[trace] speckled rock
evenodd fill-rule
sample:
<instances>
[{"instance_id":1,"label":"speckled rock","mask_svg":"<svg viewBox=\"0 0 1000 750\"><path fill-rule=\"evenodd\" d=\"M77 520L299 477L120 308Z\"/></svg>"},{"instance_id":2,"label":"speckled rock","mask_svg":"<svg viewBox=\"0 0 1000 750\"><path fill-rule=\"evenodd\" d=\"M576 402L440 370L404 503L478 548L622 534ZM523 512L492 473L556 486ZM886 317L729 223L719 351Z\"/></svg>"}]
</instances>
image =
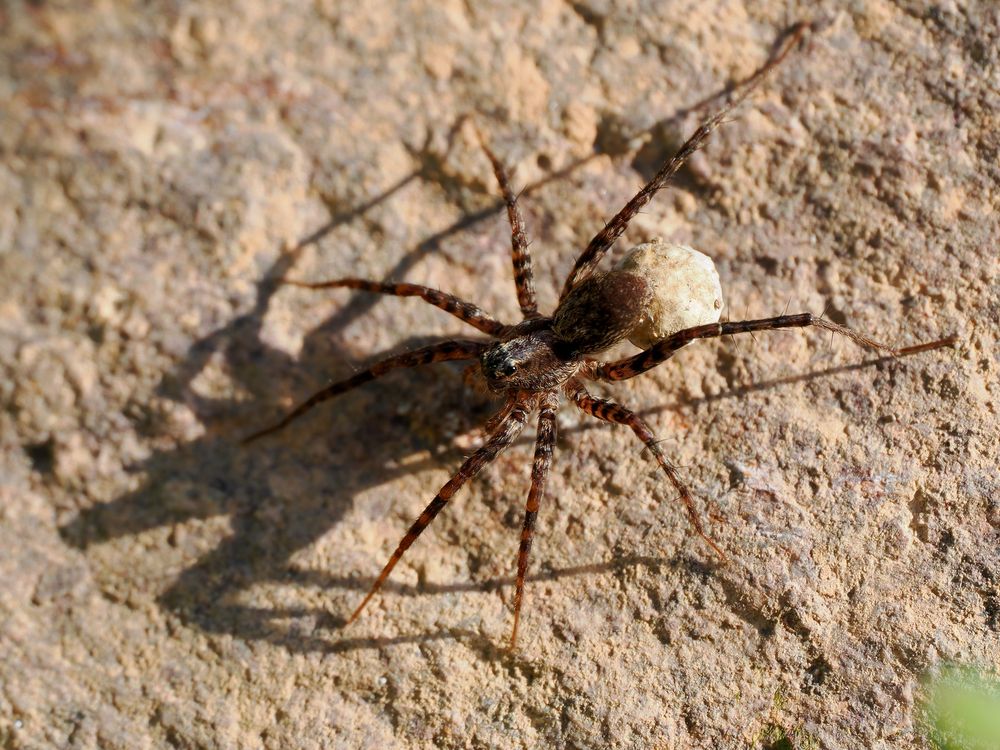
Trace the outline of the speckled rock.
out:
<instances>
[{"instance_id":1,"label":"speckled rock","mask_svg":"<svg viewBox=\"0 0 1000 750\"><path fill-rule=\"evenodd\" d=\"M1000 229L1000 10L991 2L503 2L44 3L13 0L0 7L0 693L2 748L927 748L914 718L923 675L948 661L1000 667L997 309ZM516 319L506 220L474 125L510 167L526 216L542 310L549 312L575 256L708 112L700 103L757 69L791 21L807 16L825 21L635 221L610 257L655 236L695 247L716 260L730 319L808 310L903 345L958 332L960 346L891 362L808 330L695 343L643 378L594 390L640 410L683 475L729 564L722 565L690 530L682 506L628 431L587 420L564 403L553 474L539 517L519 650L505 652L518 533L531 456L531 431L468 486L413 547L361 620L343 625L401 535L482 436L481 427L499 405L466 384L460 363L401 372L326 405L278 435L245 448L238 441L313 391L385 353L468 330L420 301L281 287L275 280L359 276L431 284L475 302L504 320Z\"/></svg>"}]
</instances>

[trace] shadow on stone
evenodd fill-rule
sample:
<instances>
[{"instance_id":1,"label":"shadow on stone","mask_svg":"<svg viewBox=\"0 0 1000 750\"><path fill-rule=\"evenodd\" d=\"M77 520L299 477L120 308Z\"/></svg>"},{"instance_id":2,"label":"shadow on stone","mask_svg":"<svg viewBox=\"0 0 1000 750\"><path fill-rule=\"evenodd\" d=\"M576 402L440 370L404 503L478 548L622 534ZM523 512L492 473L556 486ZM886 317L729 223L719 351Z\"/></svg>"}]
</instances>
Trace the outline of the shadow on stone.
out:
<instances>
[{"instance_id":1,"label":"shadow on stone","mask_svg":"<svg viewBox=\"0 0 1000 750\"><path fill-rule=\"evenodd\" d=\"M218 545L180 573L158 601L185 623L210 632L278 642L290 650L335 652L441 638L479 639L459 629L397 639L349 639L334 641L275 623L298 615L292 610L270 610L233 603L234 596L260 583L299 582L289 560L339 523L359 493L407 473L458 462L460 455L432 430L413 431L414 421L434 425L441 414L458 414L462 431L484 424L497 405L462 386L462 362L400 372L328 404L279 433L246 448L238 444L241 437L275 419L285 408L326 383L350 374L350 363L382 357L351 348L337 339L343 328L378 304L379 296L359 294L308 335L298 360L267 345L260 335L271 299L305 247L317 242L337 226L351 221L417 179L434 179L423 166L365 204L343 212L333 211L331 221L280 256L259 284L254 308L192 345L187 357L162 378L158 395L188 406L206 430L204 436L176 448L157 452L132 470L145 476L141 487L111 502L86 509L59 530L67 543L84 550L97 544L196 519L227 516L232 532ZM439 251L443 240L503 211L499 200L427 238L398 262L385 279L400 281L421 257ZM217 357L250 398L211 399L193 392L191 383ZM703 399L709 401L870 365L882 359L743 387ZM508 579L413 589L391 582L384 589L408 594L499 589ZM649 564L648 558L630 558L605 564L585 565L532 577L532 581L597 573L626 565ZM323 575L306 584L362 590L369 580ZM572 172L594 156L578 160L526 189L526 193ZM314 630L334 627L338 621L326 612L302 610L313 618ZM424 339L408 339L393 350L400 351L428 342ZM411 404L411 413L401 417L397 405L402 395ZM641 410L643 414L689 406L691 402ZM402 461L418 452L431 455L418 461ZM47 460L40 447L37 461ZM329 427L317 430L316 419Z\"/></svg>"}]
</instances>

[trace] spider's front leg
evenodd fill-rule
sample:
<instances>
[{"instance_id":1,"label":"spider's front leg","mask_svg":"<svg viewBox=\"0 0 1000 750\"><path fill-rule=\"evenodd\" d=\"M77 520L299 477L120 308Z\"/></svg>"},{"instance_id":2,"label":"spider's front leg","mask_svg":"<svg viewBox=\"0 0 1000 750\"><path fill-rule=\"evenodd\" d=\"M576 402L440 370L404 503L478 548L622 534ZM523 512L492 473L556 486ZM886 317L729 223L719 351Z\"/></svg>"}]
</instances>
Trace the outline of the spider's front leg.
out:
<instances>
[{"instance_id":1,"label":"spider's front leg","mask_svg":"<svg viewBox=\"0 0 1000 750\"><path fill-rule=\"evenodd\" d=\"M711 338L740 333L815 326L848 337L860 345L872 348L894 357L900 357L951 346L957 341L957 336L953 335L937 340L907 347L895 348L877 341L866 335L836 324L810 313L802 313L747 321L732 321L707 324L686 329L678 332L638 354L615 362L594 365L587 375L596 380L614 381L632 378L657 366L673 356L676 351L696 339Z\"/></svg>"},{"instance_id":2,"label":"spider's front leg","mask_svg":"<svg viewBox=\"0 0 1000 750\"><path fill-rule=\"evenodd\" d=\"M723 562L727 561L726 555L704 530L690 491L680 478L676 470L663 455L655 436L644 420L631 410L610 400L597 398L591 395L579 381L571 380L566 386L565 390L576 406L586 413L600 420L628 426L653 455L684 503L691 523L700 537L707 543Z\"/></svg>"},{"instance_id":3,"label":"spider's front leg","mask_svg":"<svg viewBox=\"0 0 1000 750\"><path fill-rule=\"evenodd\" d=\"M444 485L409 529L400 542L364 599L348 619L348 624L354 621L388 577L405 552L445 506L455 493L469 480L475 476L515 440L526 423L533 404L521 402L515 405L487 442L467 459L452 478Z\"/></svg>"},{"instance_id":4,"label":"spider's front leg","mask_svg":"<svg viewBox=\"0 0 1000 750\"><path fill-rule=\"evenodd\" d=\"M499 334L506 326L475 305L445 292L425 286L407 283L380 282L356 278L344 278L319 282L306 282L282 278L281 284L316 290L335 288L347 288L388 295L404 297L418 297L430 304L443 310L483 332L494 336Z\"/></svg>"},{"instance_id":5,"label":"spider's front leg","mask_svg":"<svg viewBox=\"0 0 1000 750\"><path fill-rule=\"evenodd\" d=\"M251 434L241 441L246 444L280 430L318 404L363 384L379 378L393 370L444 361L472 359L478 357L489 345L485 343L467 340L458 340L434 344L387 358L348 378L330 385L312 395L275 424Z\"/></svg>"},{"instance_id":6,"label":"spider's front leg","mask_svg":"<svg viewBox=\"0 0 1000 750\"><path fill-rule=\"evenodd\" d=\"M530 488L525 507L525 512L519 546L516 585L514 601L514 620L509 646L511 650L515 649L522 605L525 579L539 505L544 493L545 484L550 470L557 431L556 421L557 397L550 393L542 402L539 414L535 451L532 468Z\"/></svg>"}]
</instances>

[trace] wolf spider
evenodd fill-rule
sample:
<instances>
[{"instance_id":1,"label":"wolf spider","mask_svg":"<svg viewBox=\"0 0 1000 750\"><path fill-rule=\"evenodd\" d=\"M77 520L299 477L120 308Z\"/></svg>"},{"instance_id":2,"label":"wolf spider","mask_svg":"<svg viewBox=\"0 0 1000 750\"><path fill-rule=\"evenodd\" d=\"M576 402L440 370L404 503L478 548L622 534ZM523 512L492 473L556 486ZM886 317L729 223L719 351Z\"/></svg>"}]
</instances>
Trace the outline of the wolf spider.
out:
<instances>
[{"instance_id":1,"label":"wolf spider","mask_svg":"<svg viewBox=\"0 0 1000 750\"><path fill-rule=\"evenodd\" d=\"M312 289L347 288L382 294L420 298L490 336L492 340L450 340L389 357L354 375L316 392L275 424L246 437L246 443L278 431L320 403L395 370L442 361L475 360L490 390L504 397L504 406L486 423L486 443L469 456L409 528L364 598L346 622L355 621L407 550L459 490L515 440L535 410L538 414L534 457L519 546L510 648L516 645L527 568L537 515L551 465L560 395L565 395L578 408L595 419L628 426L644 444L684 503L692 528L723 560L726 556L704 531L690 492L666 457L649 426L639 415L616 402L591 395L583 384L585 380L613 382L635 377L663 363L682 347L695 340L757 331L814 326L845 336L862 345L900 357L953 344L955 337L898 349L807 312L753 320L710 323L681 330L637 354L611 363L589 358L624 340L640 319L648 299L648 283L637 275L599 273L597 266L634 217L675 174L725 118L796 45L810 25L798 24L788 32L789 42L760 69L732 91L728 102L702 125L590 242L566 277L556 309L550 316L539 313L523 219L503 165L483 141L505 202L512 233L513 276L523 320L515 324L502 323L477 306L439 290L409 283L388 283L352 278L312 283L284 280L287 284Z\"/></svg>"}]
</instances>

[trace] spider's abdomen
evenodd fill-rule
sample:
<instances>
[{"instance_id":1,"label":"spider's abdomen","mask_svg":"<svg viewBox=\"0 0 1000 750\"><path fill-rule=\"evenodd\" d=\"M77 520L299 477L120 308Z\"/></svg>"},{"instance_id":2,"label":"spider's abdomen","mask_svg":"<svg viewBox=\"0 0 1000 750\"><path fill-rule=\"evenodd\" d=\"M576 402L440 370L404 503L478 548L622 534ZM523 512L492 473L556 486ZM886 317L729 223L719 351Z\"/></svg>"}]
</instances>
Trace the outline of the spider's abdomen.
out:
<instances>
[{"instance_id":1,"label":"spider's abdomen","mask_svg":"<svg viewBox=\"0 0 1000 750\"><path fill-rule=\"evenodd\" d=\"M640 321L651 300L651 289L646 280L638 275L616 270L610 273L596 274L587 278L572 289L553 314L553 331L558 339L576 354L599 352L625 339Z\"/></svg>"}]
</instances>

